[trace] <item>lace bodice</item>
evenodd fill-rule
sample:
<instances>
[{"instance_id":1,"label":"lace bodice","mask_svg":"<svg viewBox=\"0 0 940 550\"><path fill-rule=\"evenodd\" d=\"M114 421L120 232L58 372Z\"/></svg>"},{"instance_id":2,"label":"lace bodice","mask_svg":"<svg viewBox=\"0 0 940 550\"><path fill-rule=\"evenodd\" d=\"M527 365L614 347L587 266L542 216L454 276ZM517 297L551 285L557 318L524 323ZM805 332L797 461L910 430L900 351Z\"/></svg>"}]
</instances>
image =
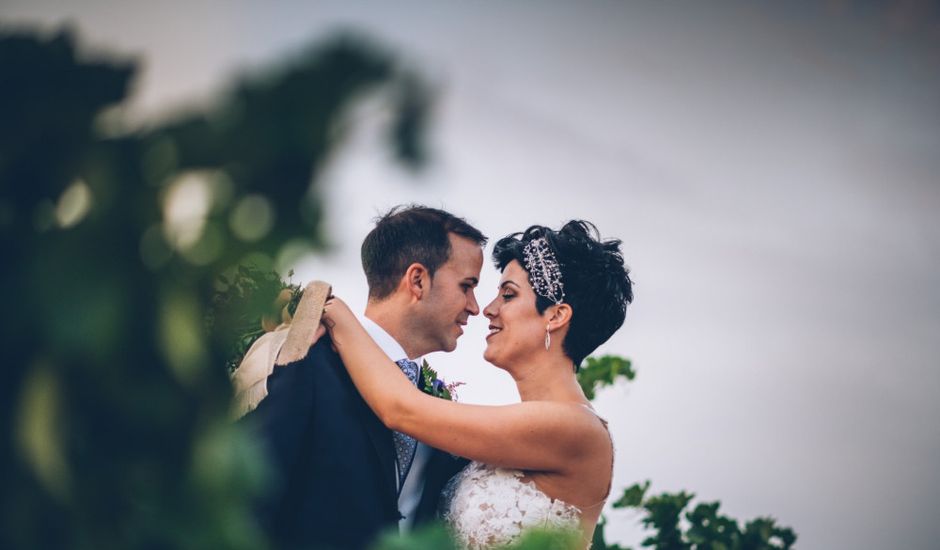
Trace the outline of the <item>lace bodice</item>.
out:
<instances>
[{"instance_id":1,"label":"lace bodice","mask_svg":"<svg viewBox=\"0 0 940 550\"><path fill-rule=\"evenodd\" d=\"M532 481L524 481L522 471L494 467L472 461L466 468L449 482L442 493L444 518L461 544L471 550L478 550L515 542L524 531L533 528L559 528L578 529L580 525L581 510L574 506L548 496L536 487Z\"/></svg>"}]
</instances>

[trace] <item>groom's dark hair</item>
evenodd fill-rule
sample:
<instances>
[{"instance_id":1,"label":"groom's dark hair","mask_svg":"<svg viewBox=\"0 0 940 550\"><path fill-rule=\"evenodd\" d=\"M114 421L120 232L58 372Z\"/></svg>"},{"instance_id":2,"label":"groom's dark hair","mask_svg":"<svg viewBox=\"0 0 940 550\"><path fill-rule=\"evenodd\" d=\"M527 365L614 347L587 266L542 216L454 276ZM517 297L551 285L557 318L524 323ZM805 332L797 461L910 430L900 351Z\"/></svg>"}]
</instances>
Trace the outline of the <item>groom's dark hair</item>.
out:
<instances>
[{"instance_id":1,"label":"groom's dark hair","mask_svg":"<svg viewBox=\"0 0 940 550\"><path fill-rule=\"evenodd\" d=\"M377 219L375 228L364 239L361 249L361 258L368 285L370 299L383 299L392 294L410 264L421 263L432 277L438 268L448 261L451 251L449 233L469 239L482 247L487 243L487 237L463 219L443 210L417 205L399 205Z\"/></svg>"}]
</instances>

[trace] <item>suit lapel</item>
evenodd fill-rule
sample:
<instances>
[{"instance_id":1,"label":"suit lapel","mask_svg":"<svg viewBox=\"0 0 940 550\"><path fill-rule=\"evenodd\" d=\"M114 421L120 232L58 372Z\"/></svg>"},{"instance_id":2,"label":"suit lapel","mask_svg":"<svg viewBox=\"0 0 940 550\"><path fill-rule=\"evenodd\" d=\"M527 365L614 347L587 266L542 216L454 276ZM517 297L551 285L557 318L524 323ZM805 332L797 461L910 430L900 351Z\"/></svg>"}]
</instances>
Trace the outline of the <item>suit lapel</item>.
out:
<instances>
[{"instance_id":1,"label":"suit lapel","mask_svg":"<svg viewBox=\"0 0 940 550\"><path fill-rule=\"evenodd\" d=\"M369 408L365 402L360 400L359 415L368 435L377 454L382 468L382 473L391 494L397 494L397 483L395 475L395 461L394 446L391 431L387 429Z\"/></svg>"},{"instance_id":2,"label":"suit lapel","mask_svg":"<svg viewBox=\"0 0 940 550\"><path fill-rule=\"evenodd\" d=\"M381 471L383 488L387 494L388 500L396 512L398 511L398 486L395 477L395 447L392 441L392 433L373 412L359 394L338 354L331 351L330 356L330 365L341 381L341 385L349 392L354 415L365 432L378 459L379 467Z\"/></svg>"},{"instance_id":3,"label":"suit lapel","mask_svg":"<svg viewBox=\"0 0 940 550\"><path fill-rule=\"evenodd\" d=\"M360 420L367 434L378 457L383 477L387 491L397 503L397 483L395 467L395 454L392 433L371 410L362 398L357 395L358 400L356 409Z\"/></svg>"}]
</instances>

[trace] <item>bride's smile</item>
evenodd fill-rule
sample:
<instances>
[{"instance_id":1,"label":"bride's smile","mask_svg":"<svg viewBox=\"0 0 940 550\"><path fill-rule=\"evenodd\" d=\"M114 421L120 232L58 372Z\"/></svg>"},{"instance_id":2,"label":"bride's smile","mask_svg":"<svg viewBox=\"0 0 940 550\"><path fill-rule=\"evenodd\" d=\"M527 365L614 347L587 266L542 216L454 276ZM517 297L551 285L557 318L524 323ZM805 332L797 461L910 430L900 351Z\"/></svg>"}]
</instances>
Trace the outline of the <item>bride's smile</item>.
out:
<instances>
[{"instance_id":1,"label":"bride's smile","mask_svg":"<svg viewBox=\"0 0 940 550\"><path fill-rule=\"evenodd\" d=\"M483 313L490 321L488 333L486 337L487 346L484 352L484 359L501 368L505 369L521 360L530 361L539 354L546 351L543 345L546 327L544 316L538 312L535 304L536 296L529 282L527 272L516 260L506 266L498 288L497 296L484 308Z\"/></svg>"}]
</instances>

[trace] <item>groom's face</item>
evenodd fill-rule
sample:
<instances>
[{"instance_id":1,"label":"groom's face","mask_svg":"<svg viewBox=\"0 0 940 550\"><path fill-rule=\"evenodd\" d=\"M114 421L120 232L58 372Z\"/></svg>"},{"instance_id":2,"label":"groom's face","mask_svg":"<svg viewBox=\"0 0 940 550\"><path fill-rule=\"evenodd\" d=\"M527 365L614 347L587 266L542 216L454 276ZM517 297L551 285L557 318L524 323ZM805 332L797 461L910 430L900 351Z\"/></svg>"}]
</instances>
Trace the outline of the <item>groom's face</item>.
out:
<instances>
[{"instance_id":1,"label":"groom's face","mask_svg":"<svg viewBox=\"0 0 940 550\"><path fill-rule=\"evenodd\" d=\"M422 321L425 339L430 349L426 353L433 351L454 351L457 340L463 333L463 328L470 316L479 314L479 308L475 295L475 289L478 283L483 261L482 248L473 241L450 233L451 252L447 261L434 273L426 300L422 307L424 313Z\"/></svg>"}]
</instances>

